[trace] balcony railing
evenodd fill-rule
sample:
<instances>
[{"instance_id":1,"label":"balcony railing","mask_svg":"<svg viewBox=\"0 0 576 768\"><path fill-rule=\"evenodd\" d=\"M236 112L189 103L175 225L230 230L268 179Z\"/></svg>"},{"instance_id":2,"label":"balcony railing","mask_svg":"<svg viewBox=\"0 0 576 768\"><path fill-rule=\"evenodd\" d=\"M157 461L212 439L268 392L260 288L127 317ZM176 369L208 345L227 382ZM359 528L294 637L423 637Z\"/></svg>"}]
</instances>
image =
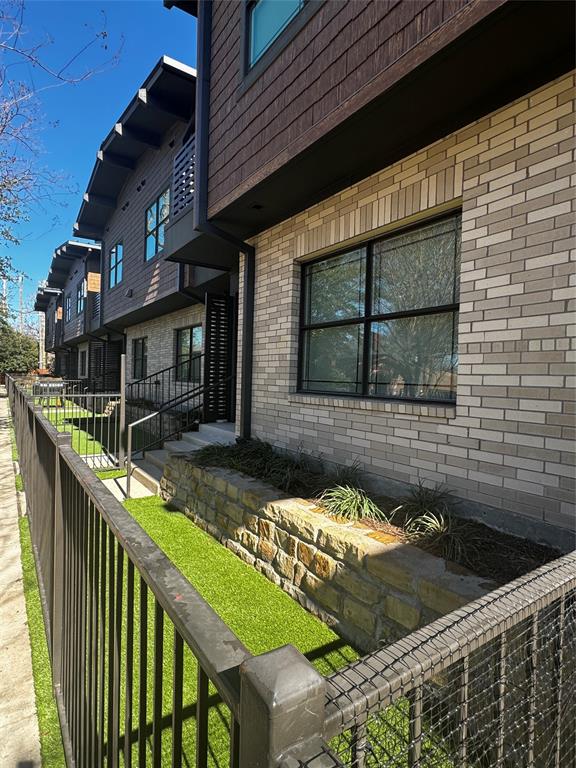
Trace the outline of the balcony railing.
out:
<instances>
[{"instance_id":1,"label":"balcony railing","mask_svg":"<svg viewBox=\"0 0 576 768\"><path fill-rule=\"evenodd\" d=\"M172 220L180 216L192 204L194 196L195 149L195 138L193 135L183 146L181 150L175 156L173 168L172 199Z\"/></svg>"}]
</instances>

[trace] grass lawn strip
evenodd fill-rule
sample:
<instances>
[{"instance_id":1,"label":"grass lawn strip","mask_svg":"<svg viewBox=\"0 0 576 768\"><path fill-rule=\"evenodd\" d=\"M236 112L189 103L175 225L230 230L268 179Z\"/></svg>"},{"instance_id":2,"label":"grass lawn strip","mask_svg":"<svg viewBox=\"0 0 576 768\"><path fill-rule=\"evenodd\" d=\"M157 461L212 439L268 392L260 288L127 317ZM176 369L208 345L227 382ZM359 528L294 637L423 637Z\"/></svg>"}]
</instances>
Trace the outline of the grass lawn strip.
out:
<instances>
[{"instance_id":1,"label":"grass lawn strip","mask_svg":"<svg viewBox=\"0 0 576 768\"><path fill-rule=\"evenodd\" d=\"M35 695L41 746L42 768L63 768L65 761L61 738L60 725L52 687L51 670L38 585L30 536L28 518L22 516L19 521L23 582L30 639Z\"/></svg>"}]
</instances>

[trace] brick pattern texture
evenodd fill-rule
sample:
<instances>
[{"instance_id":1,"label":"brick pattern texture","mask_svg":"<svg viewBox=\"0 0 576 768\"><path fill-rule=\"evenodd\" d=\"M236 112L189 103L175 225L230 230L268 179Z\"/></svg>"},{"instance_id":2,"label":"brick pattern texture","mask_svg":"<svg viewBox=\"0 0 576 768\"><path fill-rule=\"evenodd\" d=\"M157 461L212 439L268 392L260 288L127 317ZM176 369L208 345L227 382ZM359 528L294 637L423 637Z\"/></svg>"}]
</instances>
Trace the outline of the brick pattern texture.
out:
<instances>
[{"instance_id":1,"label":"brick pattern texture","mask_svg":"<svg viewBox=\"0 0 576 768\"><path fill-rule=\"evenodd\" d=\"M194 325L204 324L204 304L194 304L189 307L125 328L127 340L126 355L126 379L128 383L133 380L133 339L147 337L147 371L148 375L166 368L175 364L176 342L176 330Z\"/></svg>"},{"instance_id":2,"label":"brick pattern texture","mask_svg":"<svg viewBox=\"0 0 576 768\"><path fill-rule=\"evenodd\" d=\"M496 508L503 528L513 519L542 531L574 530L574 258L574 76L573 72L528 95L266 231L253 240L257 252L253 411L253 434L286 449L301 448L342 464L357 460L364 470L385 479L411 483L444 483L467 504ZM462 251L457 400L455 408L309 396L296 393L300 262L372 237L451 207L462 210Z\"/></svg>"}]
</instances>

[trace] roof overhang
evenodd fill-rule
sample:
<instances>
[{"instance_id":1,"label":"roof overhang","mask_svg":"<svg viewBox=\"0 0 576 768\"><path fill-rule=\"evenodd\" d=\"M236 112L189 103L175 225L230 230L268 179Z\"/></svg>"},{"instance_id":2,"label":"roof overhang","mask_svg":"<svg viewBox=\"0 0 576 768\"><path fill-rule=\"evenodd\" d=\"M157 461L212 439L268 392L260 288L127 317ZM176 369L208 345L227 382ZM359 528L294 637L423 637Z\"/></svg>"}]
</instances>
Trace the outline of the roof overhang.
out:
<instances>
[{"instance_id":1,"label":"roof overhang","mask_svg":"<svg viewBox=\"0 0 576 768\"><path fill-rule=\"evenodd\" d=\"M246 179L244 188L210 208L208 217L217 225L244 240L365 178L560 76L574 67L575 3L550 0L507 1L487 0L467 7L435 34L415 47L384 73L382 82L368 84L364 104L344 120L338 117L338 109L331 113L332 127L324 126L317 139L300 150L292 146L275 158L269 168L258 170L260 180Z\"/></svg>"},{"instance_id":2,"label":"roof overhang","mask_svg":"<svg viewBox=\"0 0 576 768\"><path fill-rule=\"evenodd\" d=\"M99 255L100 251L100 245L93 243L86 243L70 240L57 247L54 251L47 279L47 288L63 289L67 280L71 269L80 261L92 255Z\"/></svg>"},{"instance_id":3,"label":"roof overhang","mask_svg":"<svg viewBox=\"0 0 576 768\"><path fill-rule=\"evenodd\" d=\"M164 6L168 9L177 8L193 16L197 17L198 13L198 0L164 0Z\"/></svg>"},{"instance_id":4,"label":"roof overhang","mask_svg":"<svg viewBox=\"0 0 576 768\"><path fill-rule=\"evenodd\" d=\"M48 287L44 287L38 289L35 299L34 307L34 311L41 312L45 312L48 308L53 298L58 296L62 293L59 289L55 289Z\"/></svg>"},{"instance_id":5,"label":"roof overhang","mask_svg":"<svg viewBox=\"0 0 576 768\"><path fill-rule=\"evenodd\" d=\"M117 198L129 175L136 167L143 154L149 149L160 149L166 132L177 122L189 123L194 114L196 81L196 70L164 55L133 98L100 147L74 228L75 236L97 239L101 238L108 220L117 205Z\"/></svg>"}]
</instances>

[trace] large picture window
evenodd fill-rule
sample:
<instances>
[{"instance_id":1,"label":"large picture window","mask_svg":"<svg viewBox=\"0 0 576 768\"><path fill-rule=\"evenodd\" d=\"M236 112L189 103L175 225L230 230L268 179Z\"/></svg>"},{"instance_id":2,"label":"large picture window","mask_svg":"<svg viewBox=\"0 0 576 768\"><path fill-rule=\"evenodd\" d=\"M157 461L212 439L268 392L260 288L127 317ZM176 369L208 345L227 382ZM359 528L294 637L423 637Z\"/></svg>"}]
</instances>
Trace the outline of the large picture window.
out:
<instances>
[{"instance_id":1,"label":"large picture window","mask_svg":"<svg viewBox=\"0 0 576 768\"><path fill-rule=\"evenodd\" d=\"M122 280L123 268L123 247L122 243L118 243L109 251L109 262L108 283L108 287L112 288L119 284Z\"/></svg>"},{"instance_id":2,"label":"large picture window","mask_svg":"<svg viewBox=\"0 0 576 768\"><path fill-rule=\"evenodd\" d=\"M299 389L306 392L335 393L367 397L405 400L454 402L456 397L457 357L457 339L460 257L460 216L453 216L387 237L339 255L322 259L303 266L302 316L300 334L300 368Z\"/></svg>"},{"instance_id":3,"label":"large picture window","mask_svg":"<svg viewBox=\"0 0 576 768\"><path fill-rule=\"evenodd\" d=\"M153 258L164 249L165 229L169 217L170 197L170 190L166 189L152 204L146 211L146 217L145 221L146 235L145 257L148 261Z\"/></svg>"},{"instance_id":4,"label":"large picture window","mask_svg":"<svg viewBox=\"0 0 576 768\"><path fill-rule=\"evenodd\" d=\"M200 383L201 367L202 335L202 326L199 325L176 330L176 375L177 381Z\"/></svg>"},{"instance_id":5,"label":"large picture window","mask_svg":"<svg viewBox=\"0 0 576 768\"><path fill-rule=\"evenodd\" d=\"M248 66L253 66L276 39L290 22L305 5L305 0L256 0L248 3L247 11L248 25Z\"/></svg>"},{"instance_id":6,"label":"large picture window","mask_svg":"<svg viewBox=\"0 0 576 768\"><path fill-rule=\"evenodd\" d=\"M132 366L133 379L137 380L147 377L147 337L139 338L133 339L132 346L132 353L133 357Z\"/></svg>"}]
</instances>

